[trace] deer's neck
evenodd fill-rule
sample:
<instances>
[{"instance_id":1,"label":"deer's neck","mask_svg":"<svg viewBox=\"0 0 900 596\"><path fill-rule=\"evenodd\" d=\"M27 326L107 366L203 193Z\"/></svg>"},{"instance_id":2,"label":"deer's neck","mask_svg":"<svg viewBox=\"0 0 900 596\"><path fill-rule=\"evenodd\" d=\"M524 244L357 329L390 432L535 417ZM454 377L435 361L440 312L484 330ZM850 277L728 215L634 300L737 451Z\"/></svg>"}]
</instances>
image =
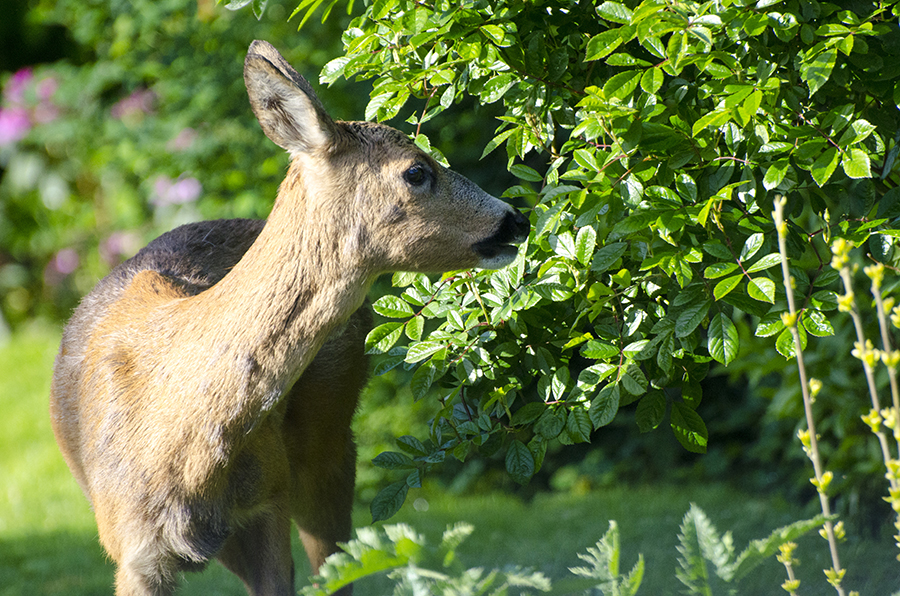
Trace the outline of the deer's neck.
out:
<instances>
[{"instance_id":1,"label":"deer's neck","mask_svg":"<svg viewBox=\"0 0 900 596\"><path fill-rule=\"evenodd\" d=\"M302 179L297 166L292 165L263 231L238 264L217 284L199 296L213 317L209 318L209 335L217 345L202 347L225 357L219 360L230 369L225 373L231 387L222 387L240 400L241 418L253 418L260 412L269 410L305 370L330 334L363 303L372 277L361 265L356 251L347 249L352 227L333 217L328 202L307 199L311 181ZM348 197L335 197L335 204L346 204Z\"/></svg>"}]
</instances>

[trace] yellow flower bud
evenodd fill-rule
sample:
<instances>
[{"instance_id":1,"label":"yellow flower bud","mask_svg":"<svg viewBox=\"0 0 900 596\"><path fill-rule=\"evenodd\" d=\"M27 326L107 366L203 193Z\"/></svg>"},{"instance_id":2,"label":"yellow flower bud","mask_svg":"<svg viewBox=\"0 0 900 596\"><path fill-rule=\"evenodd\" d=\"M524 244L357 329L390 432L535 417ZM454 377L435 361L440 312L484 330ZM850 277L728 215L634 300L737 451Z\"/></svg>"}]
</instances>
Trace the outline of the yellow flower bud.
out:
<instances>
[{"instance_id":1,"label":"yellow flower bud","mask_svg":"<svg viewBox=\"0 0 900 596\"><path fill-rule=\"evenodd\" d=\"M815 398L821 390L823 386L822 382L819 380L814 378L810 378L808 384L811 396L811 397Z\"/></svg>"},{"instance_id":2,"label":"yellow flower bud","mask_svg":"<svg viewBox=\"0 0 900 596\"><path fill-rule=\"evenodd\" d=\"M873 288L876 289L880 288L884 275L884 265L880 263L864 267L864 273L871 279Z\"/></svg>"},{"instance_id":3,"label":"yellow flower bud","mask_svg":"<svg viewBox=\"0 0 900 596\"><path fill-rule=\"evenodd\" d=\"M869 413L869 414L862 416L862 420L871 428L874 433L878 433L879 432L882 421L880 414L876 409L872 408Z\"/></svg>"},{"instance_id":4,"label":"yellow flower bud","mask_svg":"<svg viewBox=\"0 0 900 596\"><path fill-rule=\"evenodd\" d=\"M783 324L788 328L792 328L796 325L797 315L786 311L781 313L780 317Z\"/></svg>"},{"instance_id":5,"label":"yellow flower bud","mask_svg":"<svg viewBox=\"0 0 900 596\"><path fill-rule=\"evenodd\" d=\"M839 311L844 312L850 312L852 309L854 300L854 296L853 292L848 292L847 294L841 295L837 297L838 307Z\"/></svg>"}]
</instances>

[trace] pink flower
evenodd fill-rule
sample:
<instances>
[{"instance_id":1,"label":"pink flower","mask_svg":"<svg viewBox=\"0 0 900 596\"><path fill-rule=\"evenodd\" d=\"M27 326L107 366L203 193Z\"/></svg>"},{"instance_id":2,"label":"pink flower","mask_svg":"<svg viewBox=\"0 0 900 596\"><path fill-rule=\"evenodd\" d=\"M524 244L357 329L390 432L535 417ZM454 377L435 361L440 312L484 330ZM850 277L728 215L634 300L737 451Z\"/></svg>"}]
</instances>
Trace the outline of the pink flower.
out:
<instances>
[{"instance_id":1,"label":"pink flower","mask_svg":"<svg viewBox=\"0 0 900 596\"><path fill-rule=\"evenodd\" d=\"M116 231L100 244L99 251L102 259L111 267L116 265L128 257L134 254L139 248L139 239L134 233L125 231Z\"/></svg>"},{"instance_id":2,"label":"pink flower","mask_svg":"<svg viewBox=\"0 0 900 596\"><path fill-rule=\"evenodd\" d=\"M135 116L152 113L156 97L153 91L146 89L138 89L125 98L116 103L111 109L111 115L115 118L120 120Z\"/></svg>"},{"instance_id":3,"label":"pink flower","mask_svg":"<svg viewBox=\"0 0 900 596\"><path fill-rule=\"evenodd\" d=\"M191 146L198 136L197 132L193 128L187 127L179 132L177 136L170 140L167 145L167 149L173 152L186 150Z\"/></svg>"},{"instance_id":4,"label":"pink flower","mask_svg":"<svg viewBox=\"0 0 900 596\"><path fill-rule=\"evenodd\" d=\"M20 140L25 137L31 128L31 124L27 110L20 108L0 108L0 146L10 145Z\"/></svg>"},{"instance_id":5,"label":"pink flower","mask_svg":"<svg viewBox=\"0 0 900 596\"><path fill-rule=\"evenodd\" d=\"M34 77L33 72L31 68L23 68L16 72L7 82L3 92L3 96L6 102L14 106L21 105L24 101L24 94L27 87L32 81Z\"/></svg>"},{"instance_id":6,"label":"pink flower","mask_svg":"<svg viewBox=\"0 0 900 596\"><path fill-rule=\"evenodd\" d=\"M202 186L197 178L181 176L175 181L168 177L162 175L157 177L154 183L154 196L150 202L156 206L173 205L193 202L198 199L202 192Z\"/></svg>"}]
</instances>

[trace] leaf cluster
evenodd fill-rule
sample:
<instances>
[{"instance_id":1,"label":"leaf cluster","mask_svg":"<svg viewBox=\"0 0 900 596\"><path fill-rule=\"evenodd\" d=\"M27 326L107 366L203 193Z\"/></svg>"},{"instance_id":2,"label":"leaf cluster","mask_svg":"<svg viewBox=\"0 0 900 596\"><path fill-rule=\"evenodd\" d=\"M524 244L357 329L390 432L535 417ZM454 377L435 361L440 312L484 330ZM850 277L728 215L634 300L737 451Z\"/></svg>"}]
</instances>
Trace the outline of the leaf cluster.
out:
<instances>
[{"instance_id":1,"label":"leaf cluster","mask_svg":"<svg viewBox=\"0 0 900 596\"><path fill-rule=\"evenodd\" d=\"M409 471L406 485L415 486L429 466L448 454L463 460L473 450L488 455L501 451L511 478L524 483L540 468L549 445L585 442L629 405L638 430L645 432L665 424L687 450L705 452L709 434L697 408L703 398L700 385L712 364L729 365L741 355L736 319L749 319L757 336L774 338L775 349L789 359L795 348L781 318L787 299L780 285L772 205L776 195L788 198L791 267L803 341L832 334L837 301L828 245L836 236L873 247L872 258L892 264L895 258L897 118L898 38L889 25L896 3L849 10L825 2L560 2L421 2L385 0L371 4L344 33L345 54L325 66L320 79L329 84L342 77L375 78L366 117L382 120L406 114L421 147L428 149L427 122L465 97L505 108L483 157L505 148L507 169L521 181L503 194L529 209L534 232L515 263L502 272L450 273L438 279L398 273L392 280L401 295L379 299L375 310L392 319L371 331L366 349L380 355L378 373L398 365L414 369L412 387L416 399L431 395L439 405L424 452L390 463Z\"/></svg>"}]
</instances>

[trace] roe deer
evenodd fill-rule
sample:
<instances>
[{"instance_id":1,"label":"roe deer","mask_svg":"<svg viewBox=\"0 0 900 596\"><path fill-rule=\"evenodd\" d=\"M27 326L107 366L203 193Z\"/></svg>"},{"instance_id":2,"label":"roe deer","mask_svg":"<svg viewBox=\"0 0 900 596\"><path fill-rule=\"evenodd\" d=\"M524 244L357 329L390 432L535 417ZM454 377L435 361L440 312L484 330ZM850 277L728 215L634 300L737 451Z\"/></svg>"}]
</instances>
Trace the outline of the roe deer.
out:
<instances>
[{"instance_id":1,"label":"roe deer","mask_svg":"<svg viewBox=\"0 0 900 596\"><path fill-rule=\"evenodd\" d=\"M528 232L528 219L461 176L441 167L399 132L382 124L332 121L306 81L266 42L254 41L245 60L244 77L252 108L267 137L290 153L292 161L267 221L227 220L184 225L160 237L105 277L80 305L65 329L50 391L53 429L66 461L94 509L102 544L117 564L116 594L169 594L175 589L177 572L199 569L215 557L242 579L251 594L294 594L289 522L294 521L314 570L350 536L355 459L350 423L366 373L362 342L371 324L367 310L359 309L375 276L395 270L433 272L472 267L498 268L510 263Z\"/></svg>"}]
</instances>

